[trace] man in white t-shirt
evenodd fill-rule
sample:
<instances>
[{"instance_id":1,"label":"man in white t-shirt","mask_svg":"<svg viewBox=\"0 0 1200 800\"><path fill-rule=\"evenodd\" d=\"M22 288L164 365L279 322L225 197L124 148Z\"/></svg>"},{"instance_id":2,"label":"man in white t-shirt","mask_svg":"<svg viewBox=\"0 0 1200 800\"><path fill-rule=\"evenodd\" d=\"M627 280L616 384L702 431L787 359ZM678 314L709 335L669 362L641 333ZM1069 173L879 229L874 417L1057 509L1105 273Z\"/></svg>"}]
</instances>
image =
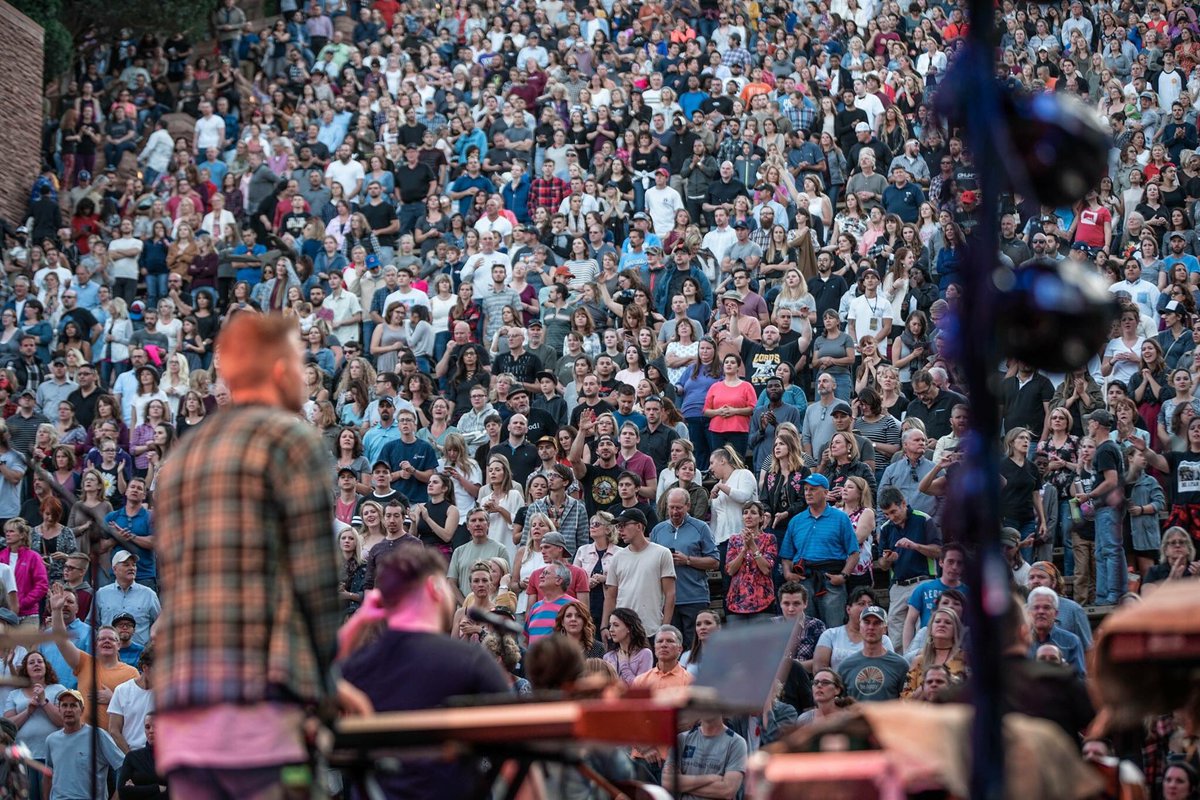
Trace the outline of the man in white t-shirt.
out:
<instances>
[{"instance_id":1,"label":"man in white t-shirt","mask_svg":"<svg viewBox=\"0 0 1200 800\"><path fill-rule=\"evenodd\" d=\"M5 595L8 609L15 613L19 610L19 601L17 593L17 585L15 579L15 574L9 564L5 563L0 563L0 587L2 587Z\"/></svg>"},{"instance_id":2,"label":"man in white t-shirt","mask_svg":"<svg viewBox=\"0 0 1200 800\"><path fill-rule=\"evenodd\" d=\"M511 278L512 272L510 259L507 254L496 249L498 242L498 237L495 233L487 232L480 235L480 251L471 257L463 267L461 273L462 281L471 280L475 288L475 298L482 298L492 282L492 267L498 265L503 266L506 272L505 285Z\"/></svg>"},{"instance_id":3,"label":"man in white t-shirt","mask_svg":"<svg viewBox=\"0 0 1200 800\"><path fill-rule=\"evenodd\" d=\"M397 272L397 289L386 296L384 303L384 312L395 302L404 303L409 310L415 305L430 306L429 298L426 293L412 287L413 274L410 267L402 267Z\"/></svg>"},{"instance_id":4,"label":"man in white t-shirt","mask_svg":"<svg viewBox=\"0 0 1200 800\"><path fill-rule=\"evenodd\" d=\"M678 191L668 185L670 174L666 168L660 168L655 173L655 185L645 191L645 202L646 210L651 219L655 233L659 236L665 238L674 227L675 211L686 208Z\"/></svg>"},{"instance_id":5,"label":"man in white t-shirt","mask_svg":"<svg viewBox=\"0 0 1200 800\"><path fill-rule=\"evenodd\" d=\"M880 280L878 272L873 269L867 269L860 273L865 291L851 301L847 317L847 332L857 345L862 337L867 336L874 338L881 354L887 355L888 340L893 326L893 313L890 301L878 291ZM874 293L875 297L868 297L868 290Z\"/></svg>"},{"instance_id":6,"label":"man in white t-shirt","mask_svg":"<svg viewBox=\"0 0 1200 800\"><path fill-rule=\"evenodd\" d=\"M195 151L197 155L205 153L209 148L215 148L222 152L226 147L226 124L223 118L214 114L212 103L206 100L199 104L200 116L195 123L194 138Z\"/></svg>"},{"instance_id":7,"label":"man in white t-shirt","mask_svg":"<svg viewBox=\"0 0 1200 800\"><path fill-rule=\"evenodd\" d=\"M337 158L329 163L325 170L326 186L331 187L333 182L340 183L343 187L346 199L351 202L356 199L363 185L365 174L363 166L351 158L351 149L349 145L343 144L336 149Z\"/></svg>"},{"instance_id":8,"label":"man in white t-shirt","mask_svg":"<svg viewBox=\"0 0 1200 800\"><path fill-rule=\"evenodd\" d=\"M139 272L139 259L144 246L143 241L134 237L132 219L123 219L120 224L120 238L114 239L109 246L109 255L111 259L110 275L114 282L113 290L115 295L124 299L128 305L135 299Z\"/></svg>"},{"instance_id":9,"label":"man in white t-shirt","mask_svg":"<svg viewBox=\"0 0 1200 800\"><path fill-rule=\"evenodd\" d=\"M478 219L474 226L475 230L479 233L491 232L498 236L502 242L510 242L514 227L508 218L500 214L501 203L498 196L492 196L487 200L485 214Z\"/></svg>"},{"instance_id":10,"label":"man in white t-shirt","mask_svg":"<svg viewBox=\"0 0 1200 800\"><path fill-rule=\"evenodd\" d=\"M135 680L127 680L113 689L108 709L109 718L108 731L120 748L125 752L146 746L145 723L146 716L155 710L151 683L153 670L153 647L149 646L142 653L137 664L142 673Z\"/></svg>"},{"instance_id":11,"label":"man in white t-shirt","mask_svg":"<svg viewBox=\"0 0 1200 800\"><path fill-rule=\"evenodd\" d=\"M628 546L618 551L610 563L606 580L603 620L607 621L616 607L629 608L638 614L648 636L653 637L664 623L671 621L675 604L675 558L666 547L653 543L646 536L647 520L641 509L631 508L622 512L614 521L621 536ZM608 639L607 625L602 630L604 640Z\"/></svg>"}]
</instances>

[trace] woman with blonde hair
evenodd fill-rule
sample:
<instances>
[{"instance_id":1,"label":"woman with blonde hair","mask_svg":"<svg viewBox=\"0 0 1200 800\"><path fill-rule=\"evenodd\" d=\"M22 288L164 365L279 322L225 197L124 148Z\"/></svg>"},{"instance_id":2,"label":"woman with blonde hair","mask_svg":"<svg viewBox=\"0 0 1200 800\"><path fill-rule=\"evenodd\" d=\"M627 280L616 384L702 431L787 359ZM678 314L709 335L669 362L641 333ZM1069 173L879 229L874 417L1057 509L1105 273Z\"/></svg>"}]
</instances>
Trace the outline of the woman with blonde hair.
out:
<instances>
[{"instance_id":1,"label":"woman with blonde hair","mask_svg":"<svg viewBox=\"0 0 1200 800\"><path fill-rule=\"evenodd\" d=\"M24 519L17 517L8 520L4 525L6 545L0 552L1 563L10 564L16 581L19 607L18 614L23 624L39 622L40 605L47 592L49 585L46 568L42 559L31 547L31 531Z\"/></svg>"},{"instance_id":2,"label":"woman with blonde hair","mask_svg":"<svg viewBox=\"0 0 1200 800\"><path fill-rule=\"evenodd\" d=\"M105 480L103 474L94 467L88 467L83 470L80 480L80 499L71 508L67 523L76 536L79 549L83 552L89 552L93 524L89 514L97 515L102 519L114 509L105 497Z\"/></svg>"},{"instance_id":3,"label":"woman with blonde hair","mask_svg":"<svg viewBox=\"0 0 1200 800\"><path fill-rule=\"evenodd\" d=\"M929 632L921 652L912 660L906 683L900 697L907 699L922 699L921 692L924 673L931 666L944 666L954 678L963 679L967 674L966 654L963 644L965 629L959 615L950 607L943 607L933 611L928 626Z\"/></svg>"},{"instance_id":4,"label":"woman with blonde hair","mask_svg":"<svg viewBox=\"0 0 1200 800\"><path fill-rule=\"evenodd\" d=\"M387 538L386 531L383 525L383 506L374 499L368 499L363 501L359 508L359 514L355 517L361 534L362 550L365 559L373 547Z\"/></svg>"},{"instance_id":5,"label":"woman with blonde hair","mask_svg":"<svg viewBox=\"0 0 1200 800\"><path fill-rule=\"evenodd\" d=\"M816 320L816 303L809 290L807 282L799 269L793 268L785 272L780 290L774 301L773 309L776 314L782 309L787 309L798 315L802 314L810 324Z\"/></svg>"},{"instance_id":6,"label":"woman with blonde hair","mask_svg":"<svg viewBox=\"0 0 1200 800\"><path fill-rule=\"evenodd\" d=\"M110 385L116 374L126 368L129 362L129 346L133 333L133 327L128 315L128 310L124 299L118 297L111 300L109 306L109 317L105 322L95 348L95 358L100 367L102 385Z\"/></svg>"},{"instance_id":7,"label":"woman with blonde hair","mask_svg":"<svg viewBox=\"0 0 1200 800\"><path fill-rule=\"evenodd\" d=\"M604 594L603 589L609 564L618 551L618 536L612 513L600 511L593 515L589 522L589 534L591 541L578 548L573 564L585 572L589 579L589 610L593 619L599 619L603 616Z\"/></svg>"},{"instance_id":8,"label":"woman with blonde hair","mask_svg":"<svg viewBox=\"0 0 1200 800\"><path fill-rule=\"evenodd\" d=\"M547 564L541 553L542 539L546 534L556 530L555 524L545 513L535 512L527 516L525 524L529 532L526 542L517 549L508 583L509 588L517 597L516 611L519 621L523 621L524 615L528 608L530 579L534 572Z\"/></svg>"},{"instance_id":9,"label":"woman with blonde hair","mask_svg":"<svg viewBox=\"0 0 1200 800\"><path fill-rule=\"evenodd\" d=\"M712 451L710 458L710 474L718 480L710 492L713 537L721 555L721 565L724 569L728 539L742 527L742 512L746 504L757 499L757 486L752 472L747 469L733 446L728 444Z\"/></svg>"},{"instance_id":10,"label":"woman with blonde hair","mask_svg":"<svg viewBox=\"0 0 1200 800\"><path fill-rule=\"evenodd\" d=\"M876 522L872 489L861 476L849 476L842 487L841 499L837 506L848 515L854 527L856 536L860 546L859 560L847 581L847 587L862 585L870 586L872 582L873 544Z\"/></svg>"},{"instance_id":11,"label":"woman with blonde hair","mask_svg":"<svg viewBox=\"0 0 1200 800\"><path fill-rule=\"evenodd\" d=\"M177 351L166 358L166 369L159 387L167 395L170 414L169 415L173 420L178 414L182 400L190 389L190 370L186 356L181 352Z\"/></svg>"},{"instance_id":12,"label":"woman with blonde hair","mask_svg":"<svg viewBox=\"0 0 1200 800\"><path fill-rule=\"evenodd\" d=\"M514 560L518 542L513 540L513 522L516 512L524 503L522 492L514 486L511 467L507 458L499 454L493 454L488 457L485 473L486 485L480 492L477 504L488 513L489 531L489 539L506 547L510 563Z\"/></svg>"}]
</instances>

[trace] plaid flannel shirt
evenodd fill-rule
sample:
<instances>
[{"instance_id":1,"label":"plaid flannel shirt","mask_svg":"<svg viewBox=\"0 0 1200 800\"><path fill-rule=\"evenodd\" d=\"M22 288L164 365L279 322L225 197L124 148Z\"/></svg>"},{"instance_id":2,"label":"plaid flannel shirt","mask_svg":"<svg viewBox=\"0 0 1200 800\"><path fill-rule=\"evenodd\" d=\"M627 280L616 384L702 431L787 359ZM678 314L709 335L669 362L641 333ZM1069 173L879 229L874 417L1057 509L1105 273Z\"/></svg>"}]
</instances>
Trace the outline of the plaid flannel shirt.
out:
<instances>
[{"instance_id":1,"label":"plaid flannel shirt","mask_svg":"<svg viewBox=\"0 0 1200 800\"><path fill-rule=\"evenodd\" d=\"M312 702L325 698L343 610L338 598L339 562L332 533L333 503L329 488L329 452L313 429L290 413L266 406L241 406L219 412L219 419L190 433L165 464L157 486L159 530L156 536L163 607L155 690L160 711L272 700Z\"/></svg>"}]
</instances>

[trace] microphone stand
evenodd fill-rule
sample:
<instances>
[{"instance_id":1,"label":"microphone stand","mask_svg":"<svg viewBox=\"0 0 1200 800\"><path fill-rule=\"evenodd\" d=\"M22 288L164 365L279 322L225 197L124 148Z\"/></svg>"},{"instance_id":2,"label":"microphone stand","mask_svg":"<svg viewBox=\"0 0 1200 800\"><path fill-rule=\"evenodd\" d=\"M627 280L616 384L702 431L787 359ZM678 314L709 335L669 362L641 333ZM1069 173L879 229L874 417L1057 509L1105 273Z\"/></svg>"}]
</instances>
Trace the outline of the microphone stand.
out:
<instances>
[{"instance_id":1,"label":"microphone stand","mask_svg":"<svg viewBox=\"0 0 1200 800\"><path fill-rule=\"evenodd\" d=\"M44 482L63 505L64 510L78 506L80 511L92 525L89 534L89 578L93 594L88 616L88 621L93 649L96 642L99 624L97 595L99 574L98 545L105 538L105 534L114 539L111 528L97 511L79 502L46 470L32 459L15 449L10 445L8 451L16 456L34 477ZM90 747L89 780L91 800L103 800L107 795L107 786L103 795L98 795L95 777L98 763L99 737L99 703L91 698L85 698L88 708L90 730ZM94 654L91 654L90 677L93 692L97 697L99 688L97 659Z\"/></svg>"}]
</instances>

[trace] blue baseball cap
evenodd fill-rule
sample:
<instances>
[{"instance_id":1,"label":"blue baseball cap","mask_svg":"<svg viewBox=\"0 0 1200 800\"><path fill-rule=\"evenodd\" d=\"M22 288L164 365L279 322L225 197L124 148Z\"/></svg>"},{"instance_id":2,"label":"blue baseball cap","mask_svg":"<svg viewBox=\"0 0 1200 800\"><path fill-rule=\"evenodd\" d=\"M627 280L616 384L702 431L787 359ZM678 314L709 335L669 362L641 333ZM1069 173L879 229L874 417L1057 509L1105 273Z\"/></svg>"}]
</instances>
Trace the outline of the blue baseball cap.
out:
<instances>
[{"instance_id":1,"label":"blue baseball cap","mask_svg":"<svg viewBox=\"0 0 1200 800\"><path fill-rule=\"evenodd\" d=\"M828 490L830 486L828 479L823 475L818 473L812 473L802 482L806 485L822 488Z\"/></svg>"}]
</instances>

